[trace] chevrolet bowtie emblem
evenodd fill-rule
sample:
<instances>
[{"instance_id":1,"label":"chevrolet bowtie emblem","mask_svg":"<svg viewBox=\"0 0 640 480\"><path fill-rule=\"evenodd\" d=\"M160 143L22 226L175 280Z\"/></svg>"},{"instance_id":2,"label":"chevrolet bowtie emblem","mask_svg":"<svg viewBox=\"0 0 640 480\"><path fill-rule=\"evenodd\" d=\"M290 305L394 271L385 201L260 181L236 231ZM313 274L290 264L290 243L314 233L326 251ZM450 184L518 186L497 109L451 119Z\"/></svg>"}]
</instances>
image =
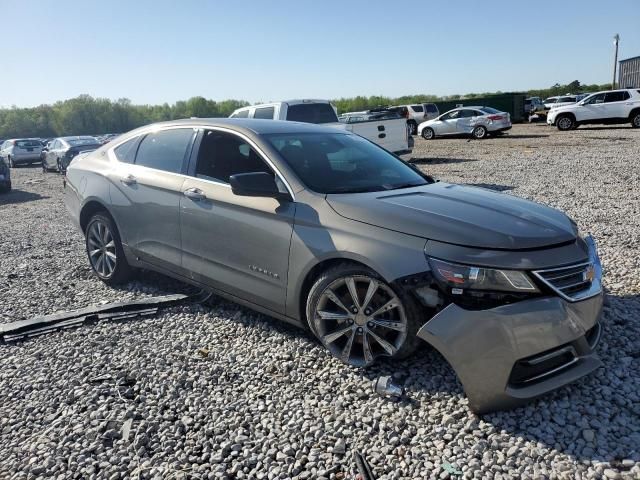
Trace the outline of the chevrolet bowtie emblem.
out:
<instances>
[{"instance_id":1,"label":"chevrolet bowtie emblem","mask_svg":"<svg viewBox=\"0 0 640 480\"><path fill-rule=\"evenodd\" d=\"M583 281L585 281L592 282L595 276L595 272L594 265L590 264L583 273Z\"/></svg>"}]
</instances>

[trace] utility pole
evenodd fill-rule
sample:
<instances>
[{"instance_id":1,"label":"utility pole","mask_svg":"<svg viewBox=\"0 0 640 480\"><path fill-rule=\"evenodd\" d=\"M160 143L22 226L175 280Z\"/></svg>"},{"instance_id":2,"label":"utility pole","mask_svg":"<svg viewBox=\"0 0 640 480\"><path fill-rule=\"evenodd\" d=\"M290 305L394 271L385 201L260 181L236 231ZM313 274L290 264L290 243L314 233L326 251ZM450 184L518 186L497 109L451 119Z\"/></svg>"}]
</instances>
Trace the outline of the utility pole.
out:
<instances>
[{"instance_id":1,"label":"utility pole","mask_svg":"<svg viewBox=\"0 0 640 480\"><path fill-rule=\"evenodd\" d=\"M618 55L618 49L620 36L617 33L614 37L615 53L613 69L613 72L612 89L616 89L616 75L617 71Z\"/></svg>"}]
</instances>

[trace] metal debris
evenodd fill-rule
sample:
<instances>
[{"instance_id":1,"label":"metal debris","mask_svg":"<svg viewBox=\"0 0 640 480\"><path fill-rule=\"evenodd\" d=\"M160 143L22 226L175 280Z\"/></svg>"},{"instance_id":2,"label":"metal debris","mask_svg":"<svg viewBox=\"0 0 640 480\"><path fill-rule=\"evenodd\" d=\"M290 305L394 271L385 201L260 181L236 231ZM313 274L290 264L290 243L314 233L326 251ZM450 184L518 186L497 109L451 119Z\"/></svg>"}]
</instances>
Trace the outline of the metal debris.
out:
<instances>
[{"instance_id":1,"label":"metal debris","mask_svg":"<svg viewBox=\"0 0 640 480\"><path fill-rule=\"evenodd\" d=\"M62 312L4 324L0 324L0 345L60 330L77 327L87 324L95 324L102 320L121 320L155 315L160 309L169 307L186 301L199 302L205 301L210 297L209 293L202 292L194 295L177 294L140 299L126 302L119 302L89 307L70 312Z\"/></svg>"},{"instance_id":2,"label":"metal debris","mask_svg":"<svg viewBox=\"0 0 640 480\"><path fill-rule=\"evenodd\" d=\"M356 477L357 480L375 480L376 477L374 475L371 467L364 456L358 452L354 452L354 460L356 464L356 467L358 474Z\"/></svg>"},{"instance_id":3,"label":"metal debris","mask_svg":"<svg viewBox=\"0 0 640 480\"><path fill-rule=\"evenodd\" d=\"M389 397L397 400L401 398L404 394L404 389L400 386L393 382L391 376L382 376L373 381L373 387L374 391L380 395L385 397Z\"/></svg>"}]
</instances>

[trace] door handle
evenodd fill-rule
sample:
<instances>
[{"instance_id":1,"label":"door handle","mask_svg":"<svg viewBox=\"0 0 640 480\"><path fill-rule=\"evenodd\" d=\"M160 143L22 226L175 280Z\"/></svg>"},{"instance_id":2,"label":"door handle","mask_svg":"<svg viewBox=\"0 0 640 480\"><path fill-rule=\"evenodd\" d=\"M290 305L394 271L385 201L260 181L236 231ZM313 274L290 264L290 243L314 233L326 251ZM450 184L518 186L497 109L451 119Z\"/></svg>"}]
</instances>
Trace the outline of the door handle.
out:
<instances>
[{"instance_id":1,"label":"door handle","mask_svg":"<svg viewBox=\"0 0 640 480\"><path fill-rule=\"evenodd\" d=\"M129 185L127 186L133 185L137 183L137 178L130 174L125 177L119 180L125 185Z\"/></svg>"},{"instance_id":2,"label":"door handle","mask_svg":"<svg viewBox=\"0 0 640 480\"><path fill-rule=\"evenodd\" d=\"M190 188L188 189L183 191L184 196L185 196L190 199L196 201L203 200L207 198L205 194L199 189L195 188Z\"/></svg>"}]
</instances>

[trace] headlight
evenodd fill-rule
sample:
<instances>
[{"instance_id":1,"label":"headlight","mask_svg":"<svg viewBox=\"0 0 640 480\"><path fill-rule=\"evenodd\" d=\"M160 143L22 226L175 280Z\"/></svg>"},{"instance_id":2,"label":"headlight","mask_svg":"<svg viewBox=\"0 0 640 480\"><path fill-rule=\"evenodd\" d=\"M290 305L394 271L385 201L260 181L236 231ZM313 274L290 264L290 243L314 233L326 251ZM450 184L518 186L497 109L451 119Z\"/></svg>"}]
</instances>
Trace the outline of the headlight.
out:
<instances>
[{"instance_id":1,"label":"headlight","mask_svg":"<svg viewBox=\"0 0 640 480\"><path fill-rule=\"evenodd\" d=\"M456 295L461 295L467 290L494 292L538 293L538 289L524 272L515 270L502 270L455 264L432 258L428 258L434 277L442 284L448 287L449 293Z\"/></svg>"}]
</instances>

